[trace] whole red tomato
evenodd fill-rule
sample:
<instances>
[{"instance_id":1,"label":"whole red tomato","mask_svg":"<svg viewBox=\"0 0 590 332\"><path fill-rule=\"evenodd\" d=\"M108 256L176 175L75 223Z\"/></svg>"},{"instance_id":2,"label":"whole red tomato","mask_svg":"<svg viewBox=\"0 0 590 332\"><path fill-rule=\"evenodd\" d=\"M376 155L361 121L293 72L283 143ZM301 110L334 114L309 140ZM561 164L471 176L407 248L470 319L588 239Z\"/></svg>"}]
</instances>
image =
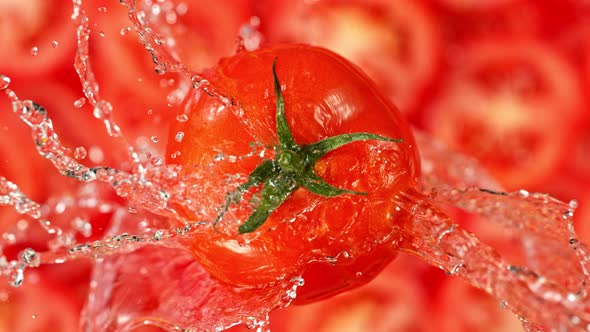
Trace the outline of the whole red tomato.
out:
<instances>
[{"instance_id":1,"label":"whole red tomato","mask_svg":"<svg viewBox=\"0 0 590 332\"><path fill-rule=\"evenodd\" d=\"M247 287L259 287L300 275L305 279L306 285L298 293L298 301L309 301L334 294L367 282L377 274L395 255L395 228L407 221L407 215L396 207L396 196L414 186L419 175L419 163L411 131L398 110L380 94L373 83L353 65L343 58L325 49L301 45L284 45L252 52L245 52L222 60L217 67L205 74L207 79L232 101L232 105L224 105L219 100L197 90L188 97L185 111L189 119L173 126L167 151L169 163L180 163L189 174L194 166L202 168L215 163L211 178L223 176L215 173L246 175L247 180L236 191L243 195L242 201L261 201L252 208L232 208L237 204L235 196L224 193L220 205L228 198L225 208L219 215L198 215L220 224L196 235L187 244L201 264L216 277L230 284ZM269 152L271 160L251 155L252 143L273 147ZM363 133L327 153L325 147L334 137L351 138L353 133ZM273 87L273 63L276 59L276 80ZM286 117L281 117L282 98ZM220 155L237 157L220 160ZM178 132L184 133L184 139L178 140ZM237 235L238 228L241 233L255 231L250 234Z\"/></svg>"}]
</instances>

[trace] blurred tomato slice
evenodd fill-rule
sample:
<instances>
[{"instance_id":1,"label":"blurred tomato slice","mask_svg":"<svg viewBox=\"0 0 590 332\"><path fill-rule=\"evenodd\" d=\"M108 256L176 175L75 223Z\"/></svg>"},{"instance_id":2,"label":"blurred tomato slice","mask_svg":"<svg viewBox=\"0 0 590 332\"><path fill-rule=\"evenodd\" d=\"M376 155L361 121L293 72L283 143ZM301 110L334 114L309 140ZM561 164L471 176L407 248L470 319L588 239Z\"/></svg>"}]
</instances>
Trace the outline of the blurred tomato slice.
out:
<instances>
[{"instance_id":1,"label":"blurred tomato slice","mask_svg":"<svg viewBox=\"0 0 590 332\"><path fill-rule=\"evenodd\" d=\"M454 10L466 11L479 10L487 10L510 6L527 1L525 0L438 0L436 1L447 7Z\"/></svg>"},{"instance_id":2,"label":"blurred tomato slice","mask_svg":"<svg viewBox=\"0 0 590 332\"><path fill-rule=\"evenodd\" d=\"M33 76L37 77L57 68L73 58L75 35L72 31L72 24L70 18L73 3L61 0L29 0L25 1L13 0L2 0L0 4L0 46L3 50L0 54L0 62L3 74L25 76Z\"/></svg>"},{"instance_id":3,"label":"blurred tomato slice","mask_svg":"<svg viewBox=\"0 0 590 332\"><path fill-rule=\"evenodd\" d=\"M439 68L440 52L435 17L423 6L418 2L377 0L365 1L270 1L259 1L261 30L269 43L298 42L308 43L330 49L359 65L396 104L405 114L413 111L417 103Z\"/></svg>"},{"instance_id":4,"label":"blurred tomato slice","mask_svg":"<svg viewBox=\"0 0 590 332\"><path fill-rule=\"evenodd\" d=\"M99 0L95 6L88 9L92 29L90 53L90 60L100 86L101 97L112 104L115 119L128 137L147 136L164 137L172 108L182 100L190 85L186 77L168 71L161 63L157 64L155 59L141 42L124 6L111 1ZM154 47L160 44L159 57L173 62L180 61L193 70L200 70L214 65L220 57L232 55L236 50L240 28L252 15L250 0L230 1L214 1L205 6L197 1L157 1L142 0L135 3L140 17L144 17L145 24L154 34L154 39L147 40Z\"/></svg>"},{"instance_id":5,"label":"blurred tomato slice","mask_svg":"<svg viewBox=\"0 0 590 332\"><path fill-rule=\"evenodd\" d=\"M76 304L69 299L68 289L56 287L55 285L43 282L43 278L32 271L24 276L28 279L18 288L12 288L2 281L0 288L0 331L47 332L53 331L68 332L79 332L79 309Z\"/></svg>"},{"instance_id":6,"label":"blurred tomato slice","mask_svg":"<svg viewBox=\"0 0 590 332\"><path fill-rule=\"evenodd\" d=\"M574 71L557 51L544 44L530 39L522 40L491 39L479 41L455 53L454 69L440 97L434 102L427 125L435 135L451 146L476 157L509 189L529 186L543 180L556 166L562 158L567 158L574 136L571 129L580 118L581 94L579 88L579 80Z\"/></svg>"},{"instance_id":7,"label":"blurred tomato slice","mask_svg":"<svg viewBox=\"0 0 590 332\"><path fill-rule=\"evenodd\" d=\"M433 313L429 318L430 323L428 331L479 332L517 332L522 331L522 326L519 320L513 313L506 309L502 309L497 301L483 291L474 288L458 278L447 277L440 287L437 303L433 307Z\"/></svg>"},{"instance_id":8,"label":"blurred tomato slice","mask_svg":"<svg viewBox=\"0 0 590 332\"><path fill-rule=\"evenodd\" d=\"M585 192L578 197L577 198L578 209L576 211L574 217L575 229L578 236L581 240L587 243L590 241L590 180L585 183Z\"/></svg>"}]
</instances>

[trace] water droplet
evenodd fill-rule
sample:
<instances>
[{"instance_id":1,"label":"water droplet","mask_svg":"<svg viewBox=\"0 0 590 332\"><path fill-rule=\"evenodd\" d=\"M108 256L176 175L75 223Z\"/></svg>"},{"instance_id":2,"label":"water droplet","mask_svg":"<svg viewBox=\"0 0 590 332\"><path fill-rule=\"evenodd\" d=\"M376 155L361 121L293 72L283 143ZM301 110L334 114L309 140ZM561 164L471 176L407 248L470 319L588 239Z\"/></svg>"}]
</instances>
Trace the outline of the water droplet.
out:
<instances>
[{"instance_id":1,"label":"water droplet","mask_svg":"<svg viewBox=\"0 0 590 332\"><path fill-rule=\"evenodd\" d=\"M12 273L10 276L10 283L13 287L17 287L21 286L24 280L24 270L19 268L12 272Z\"/></svg>"},{"instance_id":2,"label":"water droplet","mask_svg":"<svg viewBox=\"0 0 590 332\"><path fill-rule=\"evenodd\" d=\"M188 120L188 116L185 114L181 114L177 116L176 119L178 122L183 123L187 121Z\"/></svg>"},{"instance_id":3,"label":"water droplet","mask_svg":"<svg viewBox=\"0 0 590 332\"><path fill-rule=\"evenodd\" d=\"M120 31L121 36L126 36L130 31L131 33L131 28L129 27L124 27L126 28L122 28Z\"/></svg>"},{"instance_id":4,"label":"water droplet","mask_svg":"<svg viewBox=\"0 0 590 332\"><path fill-rule=\"evenodd\" d=\"M153 114L153 110L152 109L148 109L147 111L147 115L152 115Z\"/></svg>"},{"instance_id":5,"label":"water droplet","mask_svg":"<svg viewBox=\"0 0 590 332\"><path fill-rule=\"evenodd\" d=\"M104 6L102 6L98 8L98 11L101 13L105 13L107 12L107 8Z\"/></svg>"},{"instance_id":6,"label":"water droplet","mask_svg":"<svg viewBox=\"0 0 590 332\"><path fill-rule=\"evenodd\" d=\"M94 163L102 163L104 159L104 154L101 148L100 148L96 146L92 146L89 150L89 159Z\"/></svg>"},{"instance_id":7,"label":"water droplet","mask_svg":"<svg viewBox=\"0 0 590 332\"><path fill-rule=\"evenodd\" d=\"M151 141L154 143L158 143L159 139L158 136L151 136Z\"/></svg>"},{"instance_id":8,"label":"water droplet","mask_svg":"<svg viewBox=\"0 0 590 332\"><path fill-rule=\"evenodd\" d=\"M105 36L105 32L104 31L100 31L99 34L100 37L104 37Z\"/></svg>"},{"instance_id":9,"label":"water droplet","mask_svg":"<svg viewBox=\"0 0 590 332\"><path fill-rule=\"evenodd\" d=\"M161 8L158 4L154 4L151 9L152 14L157 16L158 15L161 13Z\"/></svg>"},{"instance_id":10,"label":"water droplet","mask_svg":"<svg viewBox=\"0 0 590 332\"><path fill-rule=\"evenodd\" d=\"M10 78L4 75L0 75L0 91L7 89L9 86L11 81Z\"/></svg>"},{"instance_id":11,"label":"water droplet","mask_svg":"<svg viewBox=\"0 0 590 332\"><path fill-rule=\"evenodd\" d=\"M525 198L529 196L529 192L526 190L522 189L518 191L518 192L521 197L525 197Z\"/></svg>"},{"instance_id":12,"label":"water droplet","mask_svg":"<svg viewBox=\"0 0 590 332\"><path fill-rule=\"evenodd\" d=\"M152 238L152 239L156 241L160 241L163 237L163 231L159 230L155 232Z\"/></svg>"},{"instance_id":13,"label":"water droplet","mask_svg":"<svg viewBox=\"0 0 590 332\"><path fill-rule=\"evenodd\" d=\"M93 113L94 117L98 119L103 119L110 116L112 112L112 106L109 102L102 100L98 102L97 102L94 108Z\"/></svg>"},{"instance_id":14,"label":"water droplet","mask_svg":"<svg viewBox=\"0 0 590 332\"><path fill-rule=\"evenodd\" d=\"M154 68L155 72L159 75L164 75L167 71L167 69L165 65L161 64L156 64L156 66Z\"/></svg>"},{"instance_id":15,"label":"water droplet","mask_svg":"<svg viewBox=\"0 0 590 332\"><path fill-rule=\"evenodd\" d=\"M174 152L170 155L171 159L175 159L181 155L181 152L180 151L176 151Z\"/></svg>"},{"instance_id":16,"label":"water droplet","mask_svg":"<svg viewBox=\"0 0 590 332\"><path fill-rule=\"evenodd\" d=\"M90 237L92 234L92 226L88 220L83 218L77 217L73 219L72 224L75 229L81 234L85 237Z\"/></svg>"},{"instance_id":17,"label":"water droplet","mask_svg":"<svg viewBox=\"0 0 590 332\"><path fill-rule=\"evenodd\" d=\"M77 108L81 108L86 102L86 98L83 97L78 99L74 102L74 106Z\"/></svg>"},{"instance_id":18,"label":"water droplet","mask_svg":"<svg viewBox=\"0 0 590 332\"><path fill-rule=\"evenodd\" d=\"M184 132L180 131L176 133L175 140L178 142L182 142L182 141L184 137Z\"/></svg>"},{"instance_id":19,"label":"water droplet","mask_svg":"<svg viewBox=\"0 0 590 332\"><path fill-rule=\"evenodd\" d=\"M54 40L54 41L51 42L51 45L53 48L57 48L59 46L59 42Z\"/></svg>"},{"instance_id":20,"label":"water droplet","mask_svg":"<svg viewBox=\"0 0 590 332\"><path fill-rule=\"evenodd\" d=\"M32 47L30 51L30 54L33 56L37 56L39 51L38 47L34 46L36 47Z\"/></svg>"},{"instance_id":21,"label":"water droplet","mask_svg":"<svg viewBox=\"0 0 590 332\"><path fill-rule=\"evenodd\" d=\"M25 264L29 266L35 267L39 266L40 262L40 259L35 250L34 250L30 248L27 248L20 252L20 260Z\"/></svg>"},{"instance_id":22,"label":"water droplet","mask_svg":"<svg viewBox=\"0 0 590 332\"><path fill-rule=\"evenodd\" d=\"M74 158L78 160L81 160L86 158L87 154L87 152L85 148L80 146L81 147L76 147L74 153Z\"/></svg>"},{"instance_id":23,"label":"water droplet","mask_svg":"<svg viewBox=\"0 0 590 332\"><path fill-rule=\"evenodd\" d=\"M152 165L158 167L156 166L161 166L163 163L162 159L157 157L155 157L151 159L150 162Z\"/></svg>"}]
</instances>

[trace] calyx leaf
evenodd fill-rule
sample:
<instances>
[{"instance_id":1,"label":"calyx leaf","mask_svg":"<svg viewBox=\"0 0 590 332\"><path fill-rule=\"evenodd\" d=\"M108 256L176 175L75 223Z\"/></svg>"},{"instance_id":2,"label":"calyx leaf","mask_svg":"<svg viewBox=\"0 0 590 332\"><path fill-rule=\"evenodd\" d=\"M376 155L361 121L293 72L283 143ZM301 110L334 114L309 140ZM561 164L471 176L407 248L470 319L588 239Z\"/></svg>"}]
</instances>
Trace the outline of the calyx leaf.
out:
<instances>
[{"instance_id":1,"label":"calyx leaf","mask_svg":"<svg viewBox=\"0 0 590 332\"><path fill-rule=\"evenodd\" d=\"M314 172L315 163L327 153L349 143L364 140L374 140L390 142L402 142L402 139L393 139L371 133L364 132L344 134L329 137L308 145L299 145L295 143L294 139L285 114L285 106L280 83L276 71L276 64L277 60L275 57L272 67L276 100L276 121L277 133L279 142L276 148L275 159L262 161L249 176L248 181L237 188L235 192L227 193L226 202L215 220L214 225L221 221L231 204L238 204L241 200L242 194L259 185L263 185L260 202L245 222L239 226L239 234L255 232L268 218L273 212L285 202L294 191L302 187L315 194L327 197L331 197L344 194L367 195L367 192L359 192L335 187L327 183Z\"/></svg>"}]
</instances>

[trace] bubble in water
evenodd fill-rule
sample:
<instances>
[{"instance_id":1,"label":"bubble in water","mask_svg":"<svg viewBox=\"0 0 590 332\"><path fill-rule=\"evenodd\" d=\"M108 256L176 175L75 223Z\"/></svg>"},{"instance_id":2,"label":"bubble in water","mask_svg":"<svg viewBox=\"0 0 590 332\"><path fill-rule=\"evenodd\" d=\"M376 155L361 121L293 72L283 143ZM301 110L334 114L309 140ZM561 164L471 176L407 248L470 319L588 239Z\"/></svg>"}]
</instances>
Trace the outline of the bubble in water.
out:
<instances>
[{"instance_id":1,"label":"bubble in water","mask_svg":"<svg viewBox=\"0 0 590 332\"><path fill-rule=\"evenodd\" d=\"M181 114L176 117L176 120L181 123L183 123L187 121L188 120L188 116L185 114Z\"/></svg>"},{"instance_id":2,"label":"bubble in water","mask_svg":"<svg viewBox=\"0 0 590 332\"><path fill-rule=\"evenodd\" d=\"M80 146L81 147L76 147L74 153L74 158L78 160L81 160L86 158L87 154L87 152L85 148Z\"/></svg>"},{"instance_id":3,"label":"bubble in water","mask_svg":"<svg viewBox=\"0 0 590 332\"><path fill-rule=\"evenodd\" d=\"M7 89L9 86L11 81L10 78L4 75L0 75L0 91Z\"/></svg>"},{"instance_id":4,"label":"bubble in water","mask_svg":"<svg viewBox=\"0 0 590 332\"><path fill-rule=\"evenodd\" d=\"M51 42L51 45L53 48L57 48L59 46L59 42L54 40L54 41Z\"/></svg>"},{"instance_id":5,"label":"bubble in water","mask_svg":"<svg viewBox=\"0 0 590 332\"><path fill-rule=\"evenodd\" d=\"M36 47L32 47L30 51L30 54L33 56L37 56L39 51L38 47L34 46Z\"/></svg>"},{"instance_id":6,"label":"bubble in water","mask_svg":"<svg viewBox=\"0 0 590 332\"><path fill-rule=\"evenodd\" d=\"M107 8L104 6L100 7L99 6L98 11L101 13L105 13L107 12Z\"/></svg>"},{"instance_id":7,"label":"bubble in water","mask_svg":"<svg viewBox=\"0 0 590 332\"><path fill-rule=\"evenodd\" d=\"M180 131L175 135L175 140L178 142L182 142L182 141L184 137L184 132Z\"/></svg>"},{"instance_id":8,"label":"bubble in water","mask_svg":"<svg viewBox=\"0 0 590 332\"><path fill-rule=\"evenodd\" d=\"M83 97L78 99L74 102L74 106L77 108L81 108L84 104L85 106L86 100L87 99Z\"/></svg>"},{"instance_id":9,"label":"bubble in water","mask_svg":"<svg viewBox=\"0 0 590 332\"><path fill-rule=\"evenodd\" d=\"M158 136L151 136L151 138L150 138L153 143L158 143L159 139Z\"/></svg>"}]
</instances>

